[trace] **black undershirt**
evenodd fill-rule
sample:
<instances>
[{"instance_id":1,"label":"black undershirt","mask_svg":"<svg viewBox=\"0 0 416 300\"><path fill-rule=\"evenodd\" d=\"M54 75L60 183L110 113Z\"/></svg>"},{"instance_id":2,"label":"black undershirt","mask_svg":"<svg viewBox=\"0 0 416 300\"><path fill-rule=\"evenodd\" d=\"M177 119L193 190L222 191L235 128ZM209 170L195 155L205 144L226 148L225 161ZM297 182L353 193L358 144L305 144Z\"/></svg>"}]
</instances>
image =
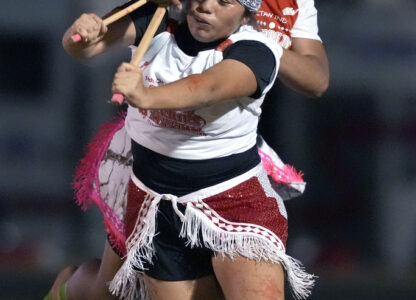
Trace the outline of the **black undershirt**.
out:
<instances>
[{"instance_id":1,"label":"black undershirt","mask_svg":"<svg viewBox=\"0 0 416 300\"><path fill-rule=\"evenodd\" d=\"M140 145L132 140L133 166L133 172L138 179L151 189L159 193L165 193L180 196L217 184L242 174L250 170L261 162L256 145L250 149L244 152L224 157L203 160L179 159L168 157L155 152Z\"/></svg>"}]
</instances>

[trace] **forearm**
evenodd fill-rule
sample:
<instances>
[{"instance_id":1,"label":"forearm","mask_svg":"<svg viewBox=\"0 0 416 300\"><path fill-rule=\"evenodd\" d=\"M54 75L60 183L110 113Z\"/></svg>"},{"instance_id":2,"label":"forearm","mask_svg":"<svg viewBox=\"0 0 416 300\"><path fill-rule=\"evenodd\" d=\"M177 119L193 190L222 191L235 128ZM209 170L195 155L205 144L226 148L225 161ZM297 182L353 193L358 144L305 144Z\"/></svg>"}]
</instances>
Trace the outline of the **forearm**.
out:
<instances>
[{"instance_id":1,"label":"forearm","mask_svg":"<svg viewBox=\"0 0 416 300\"><path fill-rule=\"evenodd\" d=\"M203 74L195 74L163 86L157 87L144 88L145 90L143 94L143 101L141 101L140 107L146 109L175 109L179 110L184 109L189 109L211 104L225 99L225 96L221 97L216 91L215 86L209 78Z\"/></svg>"},{"instance_id":2,"label":"forearm","mask_svg":"<svg viewBox=\"0 0 416 300\"><path fill-rule=\"evenodd\" d=\"M127 100L131 105L145 109L189 109L214 104L228 99L248 96L254 93L257 87L257 83L254 74L249 67L238 61L230 59L226 59L201 74L194 74L162 86L156 87L145 88L142 83L142 76L139 69L128 64L122 64L116 74L113 84L113 93L121 93L126 96Z\"/></svg>"},{"instance_id":3,"label":"forearm","mask_svg":"<svg viewBox=\"0 0 416 300\"><path fill-rule=\"evenodd\" d=\"M291 50L284 50L280 63L279 74L279 78L284 84L298 92L309 97L315 98L319 97L327 90L329 81L329 72L328 63L325 51L318 41L307 41L304 43L297 41L294 45Z\"/></svg>"}]
</instances>

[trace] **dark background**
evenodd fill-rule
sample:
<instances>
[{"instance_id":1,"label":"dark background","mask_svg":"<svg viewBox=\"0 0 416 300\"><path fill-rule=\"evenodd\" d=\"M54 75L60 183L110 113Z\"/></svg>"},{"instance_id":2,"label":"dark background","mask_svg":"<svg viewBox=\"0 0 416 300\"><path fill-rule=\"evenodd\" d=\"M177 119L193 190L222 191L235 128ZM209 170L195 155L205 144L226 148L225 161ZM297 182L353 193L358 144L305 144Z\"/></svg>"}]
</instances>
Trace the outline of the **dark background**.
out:
<instances>
[{"instance_id":1,"label":"dark background","mask_svg":"<svg viewBox=\"0 0 416 300\"><path fill-rule=\"evenodd\" d=\"M330 87L325 96L318 100L304 98L278 84L265 104L260 130L284 161L303 171L308 185L304 195L286 203L289 215L288 253L304 262L307 270L319 276L312 299L363 300L416 299L416 5L415 0L351 0L345 1L317 0L320 32L329 56L331 75ZM61 35L77 16L86 11L93 11L101 15L120 3L116 0L1 0L0 11L0 300L34 300L43 298L61 266L99 256L105 239L102 218L95 207L84 214L73 202L70 183L77 161L82 155L85 144L102 123L111 119L117 109L108 103L112 77L120 61L129 59L128 49L82 63L74 61L61 48Z\"/></svg>"}]
</instances>

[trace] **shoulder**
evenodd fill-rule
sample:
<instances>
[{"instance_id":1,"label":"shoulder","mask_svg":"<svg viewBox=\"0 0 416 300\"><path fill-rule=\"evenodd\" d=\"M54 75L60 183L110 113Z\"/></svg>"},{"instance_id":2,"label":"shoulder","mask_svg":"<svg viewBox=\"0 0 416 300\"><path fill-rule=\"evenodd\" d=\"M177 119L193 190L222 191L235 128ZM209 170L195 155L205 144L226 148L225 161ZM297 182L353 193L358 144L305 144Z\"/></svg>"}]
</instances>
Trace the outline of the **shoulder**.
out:
<instances>
[{"instance_id":1,"label":"shoulder","mask_svg":"<svg viewBox=\"0 0 416 300\"><path fill-rule=\"evenodd\" d=\"M317 21L318 13L315 4L314 0L298 0L299 10L299 14L294 26L291 31L292 38L303 38L316 40L321 41L319 36L318 19Z\"/></svg>"},{"instance_id":2,"label":"shoulder","mask_svg":"<svg viewBox=\"0 0 416 300\"><path fill-rule=\"evenodd\" d=\"M262 32L256 31L252 26L246 25L242 25L238 31L232 34L229 38L233 45L240 45L240 46L248 44L241 41L246 41L257 42L255 43L249 43L251 44L255 44L259 47L268 48L273 53L275 57L279 60L283 53L283 50L281 46L277 44L272 41Z\"/></svg>"},{"instance_id":3,"label":"shoulder","mask_svg":"<svg viewBox=\"0 0 416 300\"><path fill-rule=\"evenodd\" d=\"M302 18L309 17L312 15L316 15L317 13L317 11L315 5L315 1L313 0L297 0L298 10L299 14L299 18Z\"/></svg>"},{"instance_id":4,"label":"shoulder","mask_svg":"<svg viewBox=\"0 0 416 300\"><path fill-rule=\"evenodd\" d=\"M250 26L246 28L240 28L240 30L229 37L229 39L232 43L224 50L224 59L233 59L241 62L250 68L256 77L257 85L257 91L249 97L256 99L265 94L273 84L276 78L280 63L280 58L283 52L282 47L274 42L269 40L264 33L256 31Z\"/></svg>"}]
</instances>

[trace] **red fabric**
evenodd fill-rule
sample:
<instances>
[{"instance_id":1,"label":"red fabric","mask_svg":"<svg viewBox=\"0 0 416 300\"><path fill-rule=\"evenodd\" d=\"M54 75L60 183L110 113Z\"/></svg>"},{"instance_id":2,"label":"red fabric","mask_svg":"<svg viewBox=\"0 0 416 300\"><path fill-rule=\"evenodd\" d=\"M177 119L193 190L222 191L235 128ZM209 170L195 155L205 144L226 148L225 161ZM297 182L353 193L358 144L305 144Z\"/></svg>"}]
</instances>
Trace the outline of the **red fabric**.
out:
<instances>
[{"instance_id":1,"label":"red fabric","mask_svg":"<svg viewBox=\"0 0 416 300\"><path fill-rule=\"evenodd\" d=\"M256 233L270 240L271 242L276 243L276 238L272 235L275 234L286 247L288 228L287 219L280 212L277 199L266 195L262 186L257 177L252 178L226 191L208 198L198 201L194 205L210 218L214 225L228 232L243 233ZM127 209L126 218L126 237L130 236L138 219L143 220L151 203L151 199L145 199L147 194L130 181L129 184ZM140 231L143 224L139 223L136 230ZM225 220L220 220L214 215L217 214Z\"/></svg>"},{"instance_id":2,"label":"red fabric","mask_svg":"<svg viewBox=\"0 0 416 300\"><path fill-rule=\"evenodd\" d=\"M128 198L126 215L125 219L126 229L126 237L129 237L134 229L141 207L144 202L145 197L147 194L135 185L131 179L128 186ZM147 212L146 208L143 210ZM142 210L141 214L144 211Z\"/></svg>"},{"instance_id":3,"label":"red fabric","mask_svg":"<svg viewBox=\"0 0 416 300\"><path fill-rule=\"evenodd\" d=\"M200 116L196 114L194 110L186 111L160 110L149 110L137 108L144 118L148 118L152 123L162 127L175 129L184 131L203 136L207 135L203 130L204 126L206 125L207 121Z\"/></svg>"},{"instance_id":4,"label":"red fabric","mask_svg":"<svg viewBox=\"0 0 416 300\"><path fill-rule=\"evenodd\" d=\"M230 222L241 223L246 223L239 226L255 224L266 228L278 236L282 242L286 245L288 230L288 226L286 218L280 214L278 204L276 199L271 197L267 197L257 177L253 177L229 190L203 200L207 205L223 218Z\"/></svg>"},{"instance_id":5,"label":"red fabric","mask_svg":"<svg viewBox=\"0 0 416 300\"><path fill-rule=\"evenodd\" d=\"M297 10L298 10L297 0L267 0L262 2L260 8L257 12L256 18L259 22L260 26L264 29L279 31L284 34L290 36L290 31L293 27L295 23L298 16ZM284 14L283 10L288 8L293 10L294 14Z\"/></svg>"}]
</instances>

